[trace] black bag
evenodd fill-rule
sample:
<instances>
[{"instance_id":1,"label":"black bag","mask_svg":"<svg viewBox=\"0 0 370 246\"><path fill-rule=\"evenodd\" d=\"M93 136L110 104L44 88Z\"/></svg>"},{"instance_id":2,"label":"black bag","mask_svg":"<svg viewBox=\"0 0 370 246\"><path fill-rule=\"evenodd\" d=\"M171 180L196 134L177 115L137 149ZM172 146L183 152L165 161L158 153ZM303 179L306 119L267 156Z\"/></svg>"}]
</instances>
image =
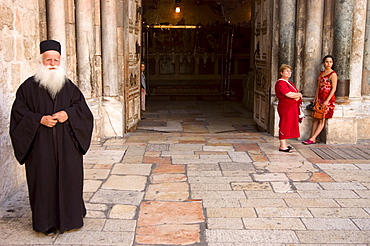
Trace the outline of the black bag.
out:
<instances>
[{"instance_id":1,"label":"black bag","mask_svg":"<svg viewBox=\"0 0 370 246\"><path fill-rule=\"evenodd\" d=\"M313 111L314 107L314 104L312 100L306 107L306 110L311 111Z\"/></svg>"}]
</instances>

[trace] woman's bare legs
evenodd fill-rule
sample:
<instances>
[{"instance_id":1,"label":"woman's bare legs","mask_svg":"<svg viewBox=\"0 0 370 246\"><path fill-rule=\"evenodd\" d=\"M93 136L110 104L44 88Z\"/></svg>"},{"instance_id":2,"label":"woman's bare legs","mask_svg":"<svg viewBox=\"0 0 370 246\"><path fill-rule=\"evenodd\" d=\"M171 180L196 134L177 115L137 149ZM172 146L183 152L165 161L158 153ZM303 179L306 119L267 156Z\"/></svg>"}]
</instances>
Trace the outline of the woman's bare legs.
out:
<instances>
[{"instance_id":1,"label":"woman's bare legs","mask_svg":"<svg viewBox=\"0 0 370 246\"><path fill-rule=\"evenodd\" d=\"M286 139L281 139L279 140L280 142L280 149L282 149L283 150L288 148Z\"/></svg>"},{"instance_id":2,"label":"woman's bare legs","mask_svg":"<svg viewBox=\"0 0 370 246\"><path fill-rule=\"evenodd\" d=\"M279 151L287 152L291 153L293 148L293 147L287 145L287 140L285 139L279 139L280 143Z\"/></svg>"},{"instance_id":3,"label":"woman's bare legs","mask_svg":"<svg viewBox=\"0 0 370 246\"><path fill-rule=\"evenodd\" d=\"M316 139L323 129L325 125L325 118L321 120L317 119L314 119L312 129L311 138L310 136L309 140L316 142Z\"/></svg>"}]
</instances>

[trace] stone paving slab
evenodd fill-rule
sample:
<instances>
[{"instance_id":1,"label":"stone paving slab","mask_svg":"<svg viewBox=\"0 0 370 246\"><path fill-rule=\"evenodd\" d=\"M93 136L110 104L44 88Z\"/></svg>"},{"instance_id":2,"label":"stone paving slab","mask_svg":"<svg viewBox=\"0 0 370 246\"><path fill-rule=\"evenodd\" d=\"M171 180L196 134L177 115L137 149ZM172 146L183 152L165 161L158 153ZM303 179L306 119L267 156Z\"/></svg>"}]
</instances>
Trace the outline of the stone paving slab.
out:
<instances>
[{"instance_id":1,"label":"stone paving slab","mask_svg":"<svg viewBox=\"0 0 370 246\"><path fill-rule=\"evenodd\" d=\"M235 208L207 208L206 211L207 218L232 218L251 217L256 217L256 213L254 209L252 208L245 208L237 207Z\"/></svg>"},{"instance_id":2,"label":"stone paving slab","mask_svg":"<svg viewBox=\"0 0 370 246\"><path fill-rule=\"evenodd\" d=\"M232 230L240 230L244 229L244 227L243 222L241 218L208 218L207 221L207 228L211 230L223 229Z\"/></svg>"},{"instance_id":3,"label":"stone paving slab","mask_svg":"<svg viewBox=\"0 0 370 246\"><path fill-rule=\"evenodd\" d=\"M132 205L120 205L118 204L113 206L109 214L109 218L120 219L124 219L129 220L134 218L135 216L137 207Z\"/></svg>"},{"instance_id":4,"label":"stone paving slab","mask_svg":"<svg viewBox=\"0 0 370 246\"><path fill-rule=\"evenodd\" d=\"M132 175L128 176L114 175L110 175L102 186L102 189L122 190L143 191L145 188L147 180L147 177L143 176L134 176Z\"/></svg>"},{"instance_id":5,"label":"stone paving slab","mask_svg":"<svg viewBox=\"0 0 370 246\"><path fill-rule=\"evenodd\" d=\"M145 199L147 200L154 201L184 201L188 199L189 199L189 185L185 182L178 182L176 183L166 183L152 184L149 186L145 195Z\"/></svg>"},{"instance_id":6,"label":"stone paving slab","mask_svg":"<svg viewBox=\"0 0 370 246\"><path fill-rule=\"evenodd\" d=\"M123 232L93 231L75 231L72 233L66 233L58 235L57 240L56 238L55 244L67 244L76 245L80 244L89 245L132 245L134 240L135 232Z\"/></svg>"},{"instance_id":7,"label":"stone paving slab","mask_svg":"<svg viewBox=\"0 0 370 246\"><path fill-rule=\"evenodd\" d=\"M322 208L329 207L338 207L342 206L336 201L338 200L322 198L320 200L319 198L315 199L295 198L287 198L283 200L287 203L287 205L290 207L310 207L308 208L318 207Z\"/></svg>"},{"instance_id":8,"label":"stone paving slab","mask_svg":"<svg viewBox=\"0 0 370 246\"><path fill-rule=\"evenodd\" d=\"M367 244L370 243L369 231L321 231L309 230L307 231L297 231L296 234L299 239L300 243L323 244L344 244L363 243Z\"/></svg>"},{"instance_id":9,"label":"stone paving slab","mask_svg":"<svg viewBox=\"0 0 370 246\"><path fill-rule=\"evenodd\" d=\"M370 218L370 215L361 208L319 208L315 207L317 208L310 208L310 212L312 213L314 217L329 218Z\"/></svg>"},{"instance_id":10,"label":"stone paving slab","mask_svg":"<svg viewBox=\"0 0 370 246\"><path fill-rule=\"evenodd\" d=\"M140 204L143 198L144 194L144 192L136 191L126 191L110 190L106 190L100 189L93 195L90 201L90 202L95 203L100 203L117 204L138 205Z\"/></svg>"},{"instance_id":11,"label":"stone paving slab","mask_svg":"<svg viewBox=\"0 0 370 246\"><path fill-rule=\"evenodd\" d=\"M323 218L302 218L302 221L308 230L320 230L325 231L323 230L332 231L342 231L346 230L351 231L355 231L359 230L357 226L349 219L335 219L329 218L331 219Z\"/></svg>"},{"instance_id":12,"label":"stone paving slab","mask_svg":"<svg viewBox=\"0 0 370 246\"><path fill-rule=\"evenodd\" d=\"M115 174L134 175L140 175L149 176L150 173L152 168L152 164L115 164L112 170L111 174Z\"/></svg>"},{"instance_id":13,"label":"stone paving slab","mask_svg":"<svg viewBox=\"0 0 370 246\"><path fill-rule=\"evenodd\" d=\"M199 235L200 230L199 225L162 225L158 226L138 227L136 232L137 236L136 240L139 245L145 244L156 245L191 245L200 242L200 233Z\"/></svg>"},{"instance_id":14,"label":"stone paving slab","mask_svg":"<svg viewBox=\"0 0 370 246\"><path fill-rule=\"evenodd\" d=\"M244 244L253 243L261 243L259 244L268 243L298 243L299 239L293 231L287 230L206 230L206 237L208 242L213 243L230 243L228 244L237 243L246 243Z\"/></svg>"},{"instance_id":15,"label":"stone paving slab","mask_svg":"<svg viewBox=\"0 0 370 246\"><path fill-rule=\"evenodd\" d=\"M277 218L243 218L243 222L246 229L263 230L304 230L306 229L305 224L302 223L301 219L297 218L284 218L281 217Z\"/></svg>"},{"instance_id":16,"label":"stone paving slab","mask_svg":"<svg viewBox=\"0 0 370 246\"><path fill-rule=\"evenodd\" d=\"M88 151L84 157L84 163L88 164L90 163L109 164L120 162L125 153L125 151L117 150L105 150L100 148L98 149L92 149Z\"/></svg>"}]
</instances>

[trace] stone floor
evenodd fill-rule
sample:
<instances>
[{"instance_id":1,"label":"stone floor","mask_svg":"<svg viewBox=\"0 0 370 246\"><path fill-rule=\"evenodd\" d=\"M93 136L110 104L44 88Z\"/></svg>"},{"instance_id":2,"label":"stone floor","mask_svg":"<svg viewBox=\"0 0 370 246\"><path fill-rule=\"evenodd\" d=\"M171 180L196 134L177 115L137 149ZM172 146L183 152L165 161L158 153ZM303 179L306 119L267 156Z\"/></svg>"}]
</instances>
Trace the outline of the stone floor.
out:
<instances>
[{"instance_id":1,"label":"stone floor","mask_svg":"<svg viewBox=\"0 0 370 246\"><path fill-rule=\"evenodd\" d=\"M0 207L0 245L110 245L141 246L158 245L231 246L313 246L326 245L331 246L370 245L370 160L349 159L333 160L323 159L308 147L295 140L288 141L296 150L292 153L278 152L278 139L256 130L250 112L236 102L202 101L158 101L149 103L137 130L121 139L109 139L104 142L94 142L84 159L85 175L84 197L88 211L83 229L47 236L33 231L31 225L31 213L29 208L26 187L24 187ZM344 148L340 146L318 145L314 147L331 148ZM370 148L370 145L364 144L362 148Z\"/></svg>"}]
</instances>

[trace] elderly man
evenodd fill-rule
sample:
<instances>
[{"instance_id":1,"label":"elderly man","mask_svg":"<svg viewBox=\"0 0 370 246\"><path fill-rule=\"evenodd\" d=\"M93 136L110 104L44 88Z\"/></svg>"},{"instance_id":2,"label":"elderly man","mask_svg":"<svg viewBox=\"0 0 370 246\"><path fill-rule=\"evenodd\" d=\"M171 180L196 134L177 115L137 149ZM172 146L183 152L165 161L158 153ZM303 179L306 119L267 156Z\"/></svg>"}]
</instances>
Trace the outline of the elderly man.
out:
<instances>
[{"instance_id":1,"label":"elderly man","mask_svg":"<svg viewBox=\"0 0 370 246\"><path fill-rule=\"evenodd\" d=\"M35 75L23 82L18 89L11 113L10 128L10 134L16 158L20 164L25 164L30 203L34 230L46 234L55 233L58 228L61 234L68 230L76 229L83 226L83 217L87 214L83 199L83 156L87 151L90 145L93 126L93 116L80 90L68 79L60 63L61 63L61 48L60 43L54 40L47 40L40 43L41 59L41 64Z\"/></svg>"}]
</instances>

